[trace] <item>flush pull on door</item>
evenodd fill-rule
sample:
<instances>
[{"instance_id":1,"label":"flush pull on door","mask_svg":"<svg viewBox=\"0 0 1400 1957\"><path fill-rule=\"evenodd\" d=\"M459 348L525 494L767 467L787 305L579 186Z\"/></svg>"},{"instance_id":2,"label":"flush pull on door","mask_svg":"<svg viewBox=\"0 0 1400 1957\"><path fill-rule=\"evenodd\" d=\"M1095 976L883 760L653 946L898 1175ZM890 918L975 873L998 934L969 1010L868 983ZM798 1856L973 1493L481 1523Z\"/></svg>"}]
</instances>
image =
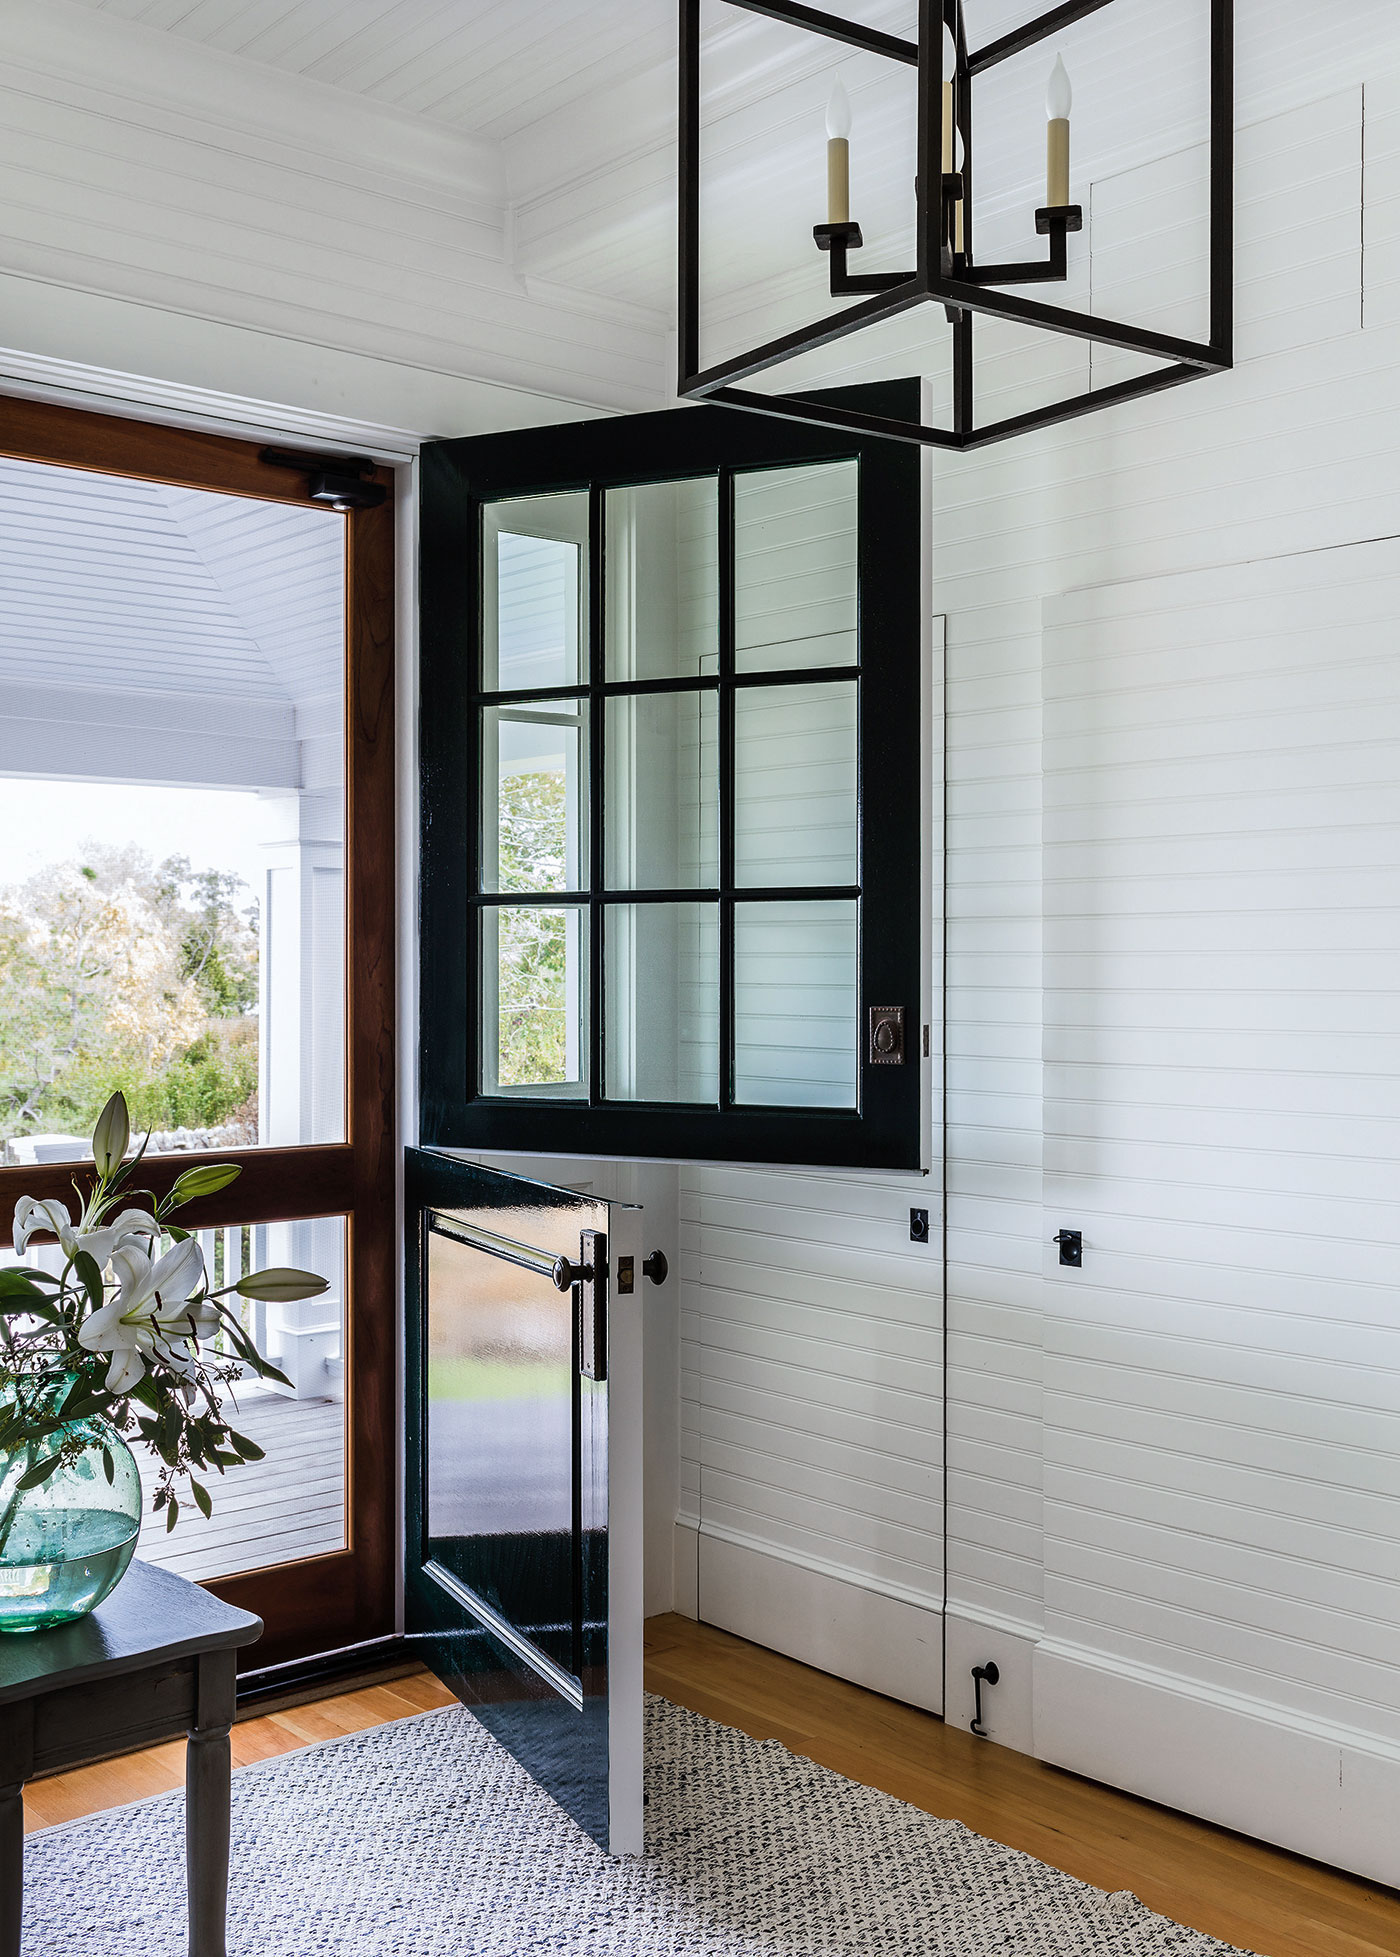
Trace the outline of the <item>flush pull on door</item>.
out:
<instances>
[{"instance_id":1,"label":"flush pull on door","mask_svg":"<svg viewBox=\"0 0 1400 1957\"><path fill-rule=\"evenodd\" d=\"M869 1009L869 1028L868 1065L902 1065L905 1059L905 1010L903 1006L874 1006Z\"/></svg>"}]
</instances>

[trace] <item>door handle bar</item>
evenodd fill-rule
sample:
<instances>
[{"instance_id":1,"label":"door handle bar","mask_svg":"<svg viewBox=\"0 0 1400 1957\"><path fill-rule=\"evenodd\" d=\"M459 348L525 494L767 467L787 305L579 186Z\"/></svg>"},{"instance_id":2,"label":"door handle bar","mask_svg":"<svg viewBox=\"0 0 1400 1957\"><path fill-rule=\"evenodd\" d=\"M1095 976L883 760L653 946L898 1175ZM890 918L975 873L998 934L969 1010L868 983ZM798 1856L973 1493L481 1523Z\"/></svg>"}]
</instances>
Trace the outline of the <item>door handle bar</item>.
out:
<instances>
[{"instance_id":1,"label":"door handle bar","mask_svg":"<svg viewBox=\"0 0 1400 1957\"><path fill-rule=\"evenodd\" d=\"M435 1211L429 1211L429 1226L432 1231L470 1248L476 1249L548 1280L562 1291L568 1291L576 1277L592 1277L591 1268L584 1270L572 1265L566 1257L553 1255L496 1235Z\"/></svg>"}]
</instances>

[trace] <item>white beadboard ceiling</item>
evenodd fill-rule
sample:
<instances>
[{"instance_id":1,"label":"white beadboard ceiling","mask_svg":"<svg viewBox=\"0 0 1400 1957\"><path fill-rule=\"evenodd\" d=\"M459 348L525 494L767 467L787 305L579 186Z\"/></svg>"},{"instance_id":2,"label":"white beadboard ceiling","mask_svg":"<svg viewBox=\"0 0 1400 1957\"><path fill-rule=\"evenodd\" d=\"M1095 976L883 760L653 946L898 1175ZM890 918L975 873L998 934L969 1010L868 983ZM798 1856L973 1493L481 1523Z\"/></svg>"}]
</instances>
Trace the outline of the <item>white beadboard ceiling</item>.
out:
<instances>
[{"instance_id":1,"label":"white beadboard ceiling","mask_svg":"<svg viewBox=\"0 0 1400 1957\"><path fill-rule=\"evenodd\" d=\"M183 730L160 765L170 779L183 779L192 741L201 749L190 779L238 781L247 786L301 786L299 743L319 702L340 697L343 669L343 523L329 513L0 459L0 716L7 737L0 745L0 772L128 774L130 757L118 751L135 739L145 749L158 727ZM96 697L110 722L104 758L78 749ZM72 738L50 755L51 737L66 724Z\"/></svg>"},{"instance_id":2,"label":"white beadboard ceiling","mask_svg":"<svg viewBox=\"0 0 1400 1957\"><path fill-rule=\"evenodd\" d=\"M516 272L668 318L673 310L676 0L76 0L85 10L203 47L225 62L251 63L498 146L504 165ZM798 317L821 303L821 270L811 249L810 226L823 214L825 97L839 71L854 100L853 191L873 263L898 263L909 247L914 105L911 71L712 0L705 0L706 283L719 316L770 285L781 313L784 283L799 290ZM1075 81L1075 184L1203 140L1206 0L1119 0L1060 38ZM1348 0L1344 8L1319 8L1313 0L1237 0L1238 93L1243 115L1323 92L1326 82L1364 78L1369 52L1385 43L1393 0ZM1043 91L1050 50L1037 48L979 84L978 209L1009 205L1028 219L1043 164ZM1033 0L966 0L970 41L979 45L1039 11ZM914 0L844 0L834 11L909 37L916 30Z\"/></svg>"},{"instance_id":3,"label":"white beadboard ceiling","mask_svg":"<svg viewBox=\"0 0 1400 1957\"><path fill-rule=\"evenodd\" d=\"M674 40L674 10L669 0L84 0L97 11L155 28L482 135L504 138L581 96L669 58Z\"/></svg>"}]
</instances>

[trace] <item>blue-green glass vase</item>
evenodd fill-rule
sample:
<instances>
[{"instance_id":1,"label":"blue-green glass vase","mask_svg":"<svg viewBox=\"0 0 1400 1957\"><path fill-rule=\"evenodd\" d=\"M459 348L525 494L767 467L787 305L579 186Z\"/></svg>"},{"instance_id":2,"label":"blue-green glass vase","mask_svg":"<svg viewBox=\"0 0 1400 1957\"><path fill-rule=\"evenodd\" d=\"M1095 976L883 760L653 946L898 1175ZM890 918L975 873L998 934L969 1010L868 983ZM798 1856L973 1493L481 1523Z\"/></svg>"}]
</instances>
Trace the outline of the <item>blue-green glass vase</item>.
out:
<instances>
[{"instance_id":1,"label":"blue-green glass vase","mask_svg":"<svg viewBox=\"0 0 1400 1957\"><path fill-rule=\"evenodd\" d=\"M35 1444L32 1454L22 1447L0 1454L0 1633L31 1632L80 1619L101 1603L125 1574L135 1550L141 1524L142 1490L138 1469L128 1446L106 1420L96 1418L70 1424L63 1432L84 1441L83 1451L38 1486L21 1492L16 1485L31 1465L56 1450L58 1435ZM103 1451L111 1460L114 1475L109 1483Z\"/></svg>"}]
</instances>

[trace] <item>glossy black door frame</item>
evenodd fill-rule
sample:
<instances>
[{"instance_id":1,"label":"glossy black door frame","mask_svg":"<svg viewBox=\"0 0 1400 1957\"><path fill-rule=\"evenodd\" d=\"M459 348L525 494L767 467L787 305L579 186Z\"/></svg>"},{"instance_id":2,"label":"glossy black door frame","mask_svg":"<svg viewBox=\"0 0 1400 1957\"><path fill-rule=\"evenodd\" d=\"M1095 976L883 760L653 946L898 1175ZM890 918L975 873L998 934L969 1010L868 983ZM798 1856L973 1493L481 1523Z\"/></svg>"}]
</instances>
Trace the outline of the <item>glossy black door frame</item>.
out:
<instances>
[{"instance_id":1,"label":"glossy black door frame","mask_svg":"<svg viewBox=\"0 0 1400 1957\"><path fill-rule=\"evenodd\" d=\"M477 690L482 638L481 511L486 500L572 489L592 490L596 505L607 488L744 469L855 458L859 464L861 959L860 1026L870 1006L904 1003L911 1028L921 1023L922 823L920 788L923 666L921 465L916 451L874 439L703 407L428 445L422 458L421 967L422 1138L429 1145L601 1156L766 1161L901 1168L921 1167L918 1038L904 1066L861 1067L859 1111L605 1102L595 1063L588 1103L481 1095L478 884L481 759L475 729L478 709L498 696ZM595 507L589 682L547 692L595 696L601 680L602 564ZM913 380L824 396L892 414L909 412L921 392ZM721 1058L727 1080L732 1053L732 991L725 957ZM733 852L722 852L720 917L733 915ZM720 688L716 681L635 682L633 692ZM696 891L628 893L628 902L695 901ZM721 630L723 693L750 682L726 664ZM599 985L601 931L593 930L593 980ZM837 668L779 679L842 677ZM600 915L597 883L582 901Z\"/></svg>"},{"instance_id":2,"label":"glossy black door frame","mask_svg":"<svg viewBox=\"0 0 1400 1957\"><path fill-rule=\"evenodd\" d=\"M569 1580L570 1663L558 1666L446 1569L434 1546L428 1496L428 1242L435 1213L487 1212L498 1230L500 1217L545 1210L576 1210L581 1228L606 1227L607 1208L574 1192L503 1173L430 1150L409 1148L405 1154L405 1632L411 1646L593 1839L607 1849L610 1829L609 1618L608 1504L609 1398L607 1383L586 1377L582 1363L578 1285L574 1285L572 1537ZM552 1570L541 1567L532 1572L547 1592ZM542 1592L541 1603L547 1614L556 1599Z\"/></svg>"},{"instance_id":3,"label":"glossy black door frame","mask_svg":"<svg viewBox=\"0 0 1400 1957\"><path fill-rule=\"evenodd\" d=\"M976 51L967 50L962 0L918 0L918 41L907 41L796 0L727 0L731 5L919 70L918 173L915 186L917 265L906 274L878 275L880 287L833 283L833 293L861 291L867 295L780 338L705 368L701 356L701 0L680 0L678 394L750 411L880 434L897 441L960 450L991 444L1228 369L1233 365L1234 160L1234 0L1209 0L1210 102L1209 339L1191 341L1013 294L980 281L1026 268L976 266L973 247L972 104L974 78L1110 4L1112 0L1065 0ZM801 355L928 302L946 310L952 329L953 426L926 425L919 413L870 412L817 393L767 395L736 385ZM973 339L977 315L1014 321L1048 332L1148 356L1164 364L1143 376L1095 389L978 428L974 416ZM959 54L958 125L965 147L964 183L942 175L944 93L941 84L945 23ZM948 226L950 183L961 183L967 250L954 252Z\"/></svg>"}]
</instances>

